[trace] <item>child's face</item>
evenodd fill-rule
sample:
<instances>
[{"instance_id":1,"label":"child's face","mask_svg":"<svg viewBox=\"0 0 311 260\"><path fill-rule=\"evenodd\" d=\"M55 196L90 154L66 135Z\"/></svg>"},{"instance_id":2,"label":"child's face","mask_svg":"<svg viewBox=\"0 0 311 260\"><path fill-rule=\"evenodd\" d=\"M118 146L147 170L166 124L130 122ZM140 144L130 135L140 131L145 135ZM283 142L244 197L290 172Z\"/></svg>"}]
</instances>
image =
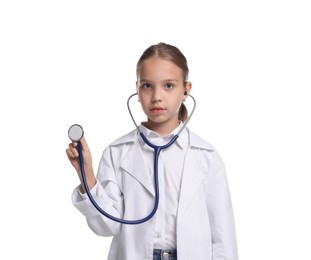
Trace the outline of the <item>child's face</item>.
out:
<instances>
[{"instance_id":1,"label":"child's face","mask_svg":"<svg viewBox=\"0 0 311 260\"><path fill-rule=\"evenodd\" d=\"M179 109L186 96L184 91L190 92L191 86L189 82L185 87L183 80L182 70L178 66L171 62L157 57L153 57L144 61L138 74L137 85L137 90L142 107L144 112L148 118L148 125L151 129L159 126L171 128L171 130L179 125L178 116Z\"/></svg>"}]
</instances>

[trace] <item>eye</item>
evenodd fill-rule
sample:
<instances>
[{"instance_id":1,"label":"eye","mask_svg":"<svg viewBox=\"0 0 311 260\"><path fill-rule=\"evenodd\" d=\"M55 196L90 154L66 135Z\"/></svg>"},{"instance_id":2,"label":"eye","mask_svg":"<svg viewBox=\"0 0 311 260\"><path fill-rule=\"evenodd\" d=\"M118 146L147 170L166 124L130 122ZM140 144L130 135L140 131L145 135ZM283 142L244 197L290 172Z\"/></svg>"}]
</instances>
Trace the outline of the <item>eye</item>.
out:
<instances>
[{"instance_id":1,"label":"eye","mask_svg":"<svg viewBox=\"0 0 311 260\"><path fill-rule=\"evenodd\" d=\"M144 89L150 89L152 86L148 83L144 83L141 87Z\"/></svg>"},{"instance_id":2,"label":"eye","mask_svg":"<svg viewBox=\"0 0 311 260\"><path fill-rule=\"evenodd\" d=\"M171 89L175 86L172 85L174 84L169 83L165 84L164 88L165 87L167 89Z\"/></svg>"}]
</instances>

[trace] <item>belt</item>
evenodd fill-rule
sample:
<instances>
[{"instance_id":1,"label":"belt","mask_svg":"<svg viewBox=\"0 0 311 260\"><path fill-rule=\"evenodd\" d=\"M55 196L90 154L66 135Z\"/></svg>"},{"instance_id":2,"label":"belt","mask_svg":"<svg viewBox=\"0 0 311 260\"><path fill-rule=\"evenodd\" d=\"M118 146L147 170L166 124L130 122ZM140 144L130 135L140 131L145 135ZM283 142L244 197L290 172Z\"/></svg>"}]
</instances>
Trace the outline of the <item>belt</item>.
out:
<instances>
[{"instance_id":1,"label":"belt","mask_svg":"<svg viewBox=\"0 0 311 260\"><path fill-rule=\"evenodd\" d=\"M175 250L168 250L154 249L153 253L154 259L155 260L177 260L177 251Z\"/></svg>"}]
</instances>

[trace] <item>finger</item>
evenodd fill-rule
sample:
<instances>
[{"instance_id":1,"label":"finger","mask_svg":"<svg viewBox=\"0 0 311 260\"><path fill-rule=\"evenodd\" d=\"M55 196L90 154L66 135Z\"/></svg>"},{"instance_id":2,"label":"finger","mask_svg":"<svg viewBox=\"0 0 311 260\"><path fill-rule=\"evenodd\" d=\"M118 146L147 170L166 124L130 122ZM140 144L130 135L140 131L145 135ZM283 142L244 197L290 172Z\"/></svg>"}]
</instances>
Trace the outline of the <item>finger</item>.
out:
<instances>
[{"instance_id":1,"label":"finger","mask_svg":"<svg viewBox=\"0 0 311 260\"><path fill-rule=\"evenodd\" d=\"M79 154L75 143L70 143L69 146L69 148L74 157L78 157Z\"/></svg>"},{"instance_id":2,"label":"finger","mask_svg":"<svg viewBox=\"0 0 311 260\"><path fill-rule=\"evenodd\" d=\"M72 152L68 147L66 150L67 157L70 159L71 158L75 158L74 154Z\"/></svg>"},{"instance_id":3,"label":"finger","mask_svg":"<svg viewBox=\"0 0 311 260\"><path fill-rule=\"evenodd\" d=\"M80 141L80 142L82 146L82 150L89 151L89 149L88 145L84 136L83 136Z\"/></svg>"}]
</instances>

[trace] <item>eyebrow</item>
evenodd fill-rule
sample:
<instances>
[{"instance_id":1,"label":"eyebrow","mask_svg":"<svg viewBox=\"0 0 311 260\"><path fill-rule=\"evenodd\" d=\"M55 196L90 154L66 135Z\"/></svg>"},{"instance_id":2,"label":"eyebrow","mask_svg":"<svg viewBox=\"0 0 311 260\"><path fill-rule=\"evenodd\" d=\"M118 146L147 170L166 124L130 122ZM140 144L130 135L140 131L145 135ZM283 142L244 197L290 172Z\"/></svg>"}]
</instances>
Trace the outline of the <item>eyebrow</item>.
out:
<instances>
[{"instance_id":1,"label":"eyebrow","mask_svg":"<svg viewBox=\"0 0 311 260\"><path fill-rule=\"evenodd\" d=\"M178 80L176 79L166 79L161 81L162 83L171 82L178 82ZM142 79L138 82L153 82L151 80L143 79Z\"/></svg>"}]
</instances>

